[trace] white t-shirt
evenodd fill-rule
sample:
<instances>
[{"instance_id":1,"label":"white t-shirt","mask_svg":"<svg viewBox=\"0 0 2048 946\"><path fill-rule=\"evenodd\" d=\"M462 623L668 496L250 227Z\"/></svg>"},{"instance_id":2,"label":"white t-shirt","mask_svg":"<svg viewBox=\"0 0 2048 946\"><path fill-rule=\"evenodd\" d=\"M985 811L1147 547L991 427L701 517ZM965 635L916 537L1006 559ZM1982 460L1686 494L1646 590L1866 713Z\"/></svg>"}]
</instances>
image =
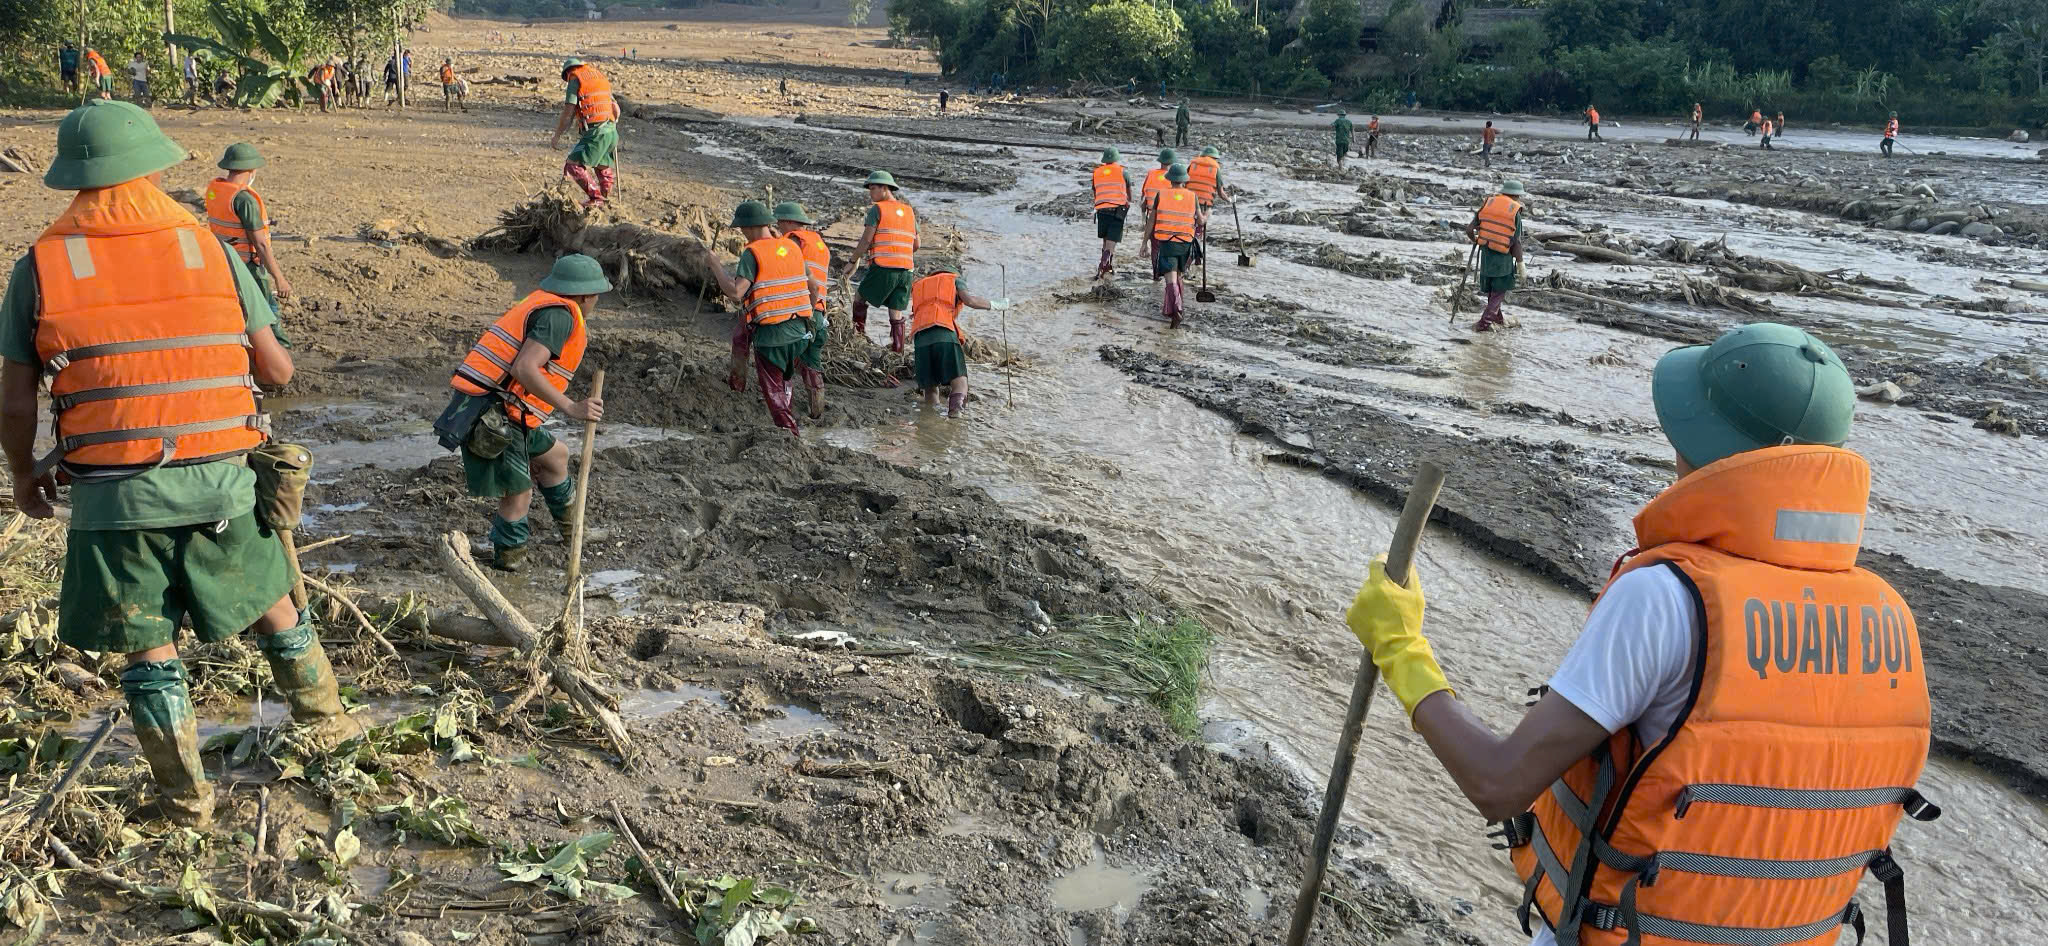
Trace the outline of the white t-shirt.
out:
<instances>
[{"instance_id":1,"label":"white t-shirt","mask_svg":"<svg viewBox=\"0 0 2048 946\"><path fill-rule=\"evenodd\" d=\"M1699 631L1697 606L1690 590L1669 566L1648 566L1625 574L1609 587L1591 613L1583 631L1548 682L1551 689L1612 733L1634 724L1639 743L1653 746L1671 730L1689 695L1695 647ZM1537 929L1530 946L1555 946L1554 933L1533 916Z\"/></svg>"},{"instance_id":2,"label":"white t-shirt","mask_svg":"<svg viewBox=\"0 0 2048 946\"><path fill-rule=\"evenodd\" d=\"M136 81L146 81L148 77L149 67L146 61L138 60L133 60L130 64L131 78Z\"/></svg>"}]
</instances>

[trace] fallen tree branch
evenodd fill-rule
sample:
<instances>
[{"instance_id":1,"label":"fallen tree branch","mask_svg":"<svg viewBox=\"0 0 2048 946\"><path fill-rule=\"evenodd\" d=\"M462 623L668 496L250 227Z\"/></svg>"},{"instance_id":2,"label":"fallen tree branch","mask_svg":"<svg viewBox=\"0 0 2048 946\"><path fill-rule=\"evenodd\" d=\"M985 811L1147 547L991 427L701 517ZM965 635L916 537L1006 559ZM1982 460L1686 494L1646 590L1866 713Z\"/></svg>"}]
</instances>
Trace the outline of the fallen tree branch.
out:
<instances>
[{"instance_id":1,"label":"fallen tree branch","mask_svg":"<svg viewBox=\"0 0 2048 946\"><path fill-rule=\"evenodd\" d=\"M615 710L616 700L580 669L559 658L538 653L542 637L529 620L502 595L476 565L469 550L470 540L461 531L443 534L437 545L437 555L450 578L502 634L501 644L509 645L536 662L548 672L555 686L598 722L615 749L626 760L632 759L632 743L623 723Z\"/></svg>"},{"instance_id":2,"label":"fallen tree branch","mask_svg":"<svg viewBox=\"0 0 2048 946\"><path fill-rule=\"evenodd\" d=\"M615 822L649 875L665 898L664 905L671 910L679 909L681 902L666 878L658 862L651 857L624 815L618 802L614 799L609 803Z\"/></svg>"},{"instance_id":3,"label":"fallen tree branch","mask_svg":"<svg viewBox=\"0 0 2048 946\"><path fill-rule=\"evenodd\" d=\"M44 822L52 816L60 799L71 787L78 777L91 763L105 743L123 713L123 706L117 705L109 709L105 719L82 749L69 768L34 810L24 828L23 836L29 839L31 847Z\"/></svg>"},{"instance_id":4,"label":"fallen tree branch","mask_svg":"<svg viewBox=\"0 0 2048 946\"><path fill-rule=\"evenodd\" d=\"M1542 243L1544 249L1573 255L1583 260L1590 260L1625 265L1645 265L1647 261L1623 252L1595 245L1564 242Z\"/></svg>"},{"instance_id":5,"label":"fallen tree branch","mask_svg":"<svg viewBox=\"0 0 2048 946\"><path fill-rule=\"evenodd\" d=\"M360 607L350 598L337 589L311 576L304 576L303 580L307 585L324 594L339 604L354 617L359 625L379 646L386 655L398 660L403 664L402 656L395 646L383 635Z\"/></svg>"},{"instance_id":6,"label":"fallen tree branch","mask_svg":"<svg viewBox=\"0 0 2048 946\"><path fill-rule=\"evenodd\" d=\"M1609 306L1655 318L1665 317L1651 310L1562 286L1530 286L1528 291L1543 291L1559 293L1585 301Z\"/></svg>"}]
</instances>

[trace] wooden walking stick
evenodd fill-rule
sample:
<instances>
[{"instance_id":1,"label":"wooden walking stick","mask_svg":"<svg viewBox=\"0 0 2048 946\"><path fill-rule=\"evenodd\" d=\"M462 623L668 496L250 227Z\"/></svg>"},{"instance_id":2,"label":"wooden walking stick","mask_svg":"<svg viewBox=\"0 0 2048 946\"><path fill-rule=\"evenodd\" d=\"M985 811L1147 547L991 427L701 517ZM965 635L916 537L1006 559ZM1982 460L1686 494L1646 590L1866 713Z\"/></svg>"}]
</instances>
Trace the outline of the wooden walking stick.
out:
<instances>
[{"instance_id":1,"label":"wooden walking stick","mask_svg":"<svg viewBox=\"0 0 2048 946\"><path fill-rule=\"evenodd\" d=\"M1007 289L1007 273L1006 264L999 264L1001 275L1001 286L1005 308L999 311L999 315L1004 351L1004 359L1003 364L1005 376L1006 400L1006 409L1014 409L1013 392L1013 371L1014 351L1011 347L1007 334L1007 310L1009 295Z\"/></svg>"},{"instance_id":2,"label":"wooden walking stick","mask_svg":"<svg viewBox=\"0 0 2048 946\"><path fill-rule=\"evenodd\" d=\"M571 539L565 583L565 594L573 594L580 578L582 553L585 531L585 509L597 427L597 421L585 421L578 476L570 521ZM605 371L599 368L594 377L590 398L601 400L605 377Z\"/></svg>"},{"instance_id":3,"label":"wooden walking stick","mask_svg":"<svg viewBox=\"0 0 2048 946\"><path fill-rule=\"evenodd\" d=\"M1459 283L1453 297L1449 322L1454 326L1457 321L1463 297L1477 253L1478 245L1475 243L1470 253Z\"/></svg>"},{"instance_id":4,"label":"wooden walking stick","mask_svg":"<svg viewBox=\"0 0 2048 946\"><path fill-rule=\"evenodd\" d=\"M1380 676L1369 649L1364 651L1360 661L1327 787L1310 855L1290 925L1287 946L1303 946L1313 922L1334 837L1346 795L1364 722ZM1404 585L1408 583L1413 557L1443 481L1443 469L1425 460L1417 469L1390 544L1385 570L1389 579Z\"/></svg>"}]
</instances>

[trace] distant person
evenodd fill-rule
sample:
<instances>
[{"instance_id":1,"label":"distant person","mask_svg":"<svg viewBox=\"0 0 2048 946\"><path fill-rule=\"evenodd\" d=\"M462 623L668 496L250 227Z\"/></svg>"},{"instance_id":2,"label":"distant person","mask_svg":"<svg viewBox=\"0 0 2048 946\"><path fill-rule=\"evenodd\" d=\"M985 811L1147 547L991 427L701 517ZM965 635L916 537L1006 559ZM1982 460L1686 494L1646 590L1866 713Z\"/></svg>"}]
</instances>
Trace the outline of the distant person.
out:
<instances>
[{"instance_id":1,"label":"distant person","mask_svg":"<svg viewBox=\"0 0 2048 946\"><path fill-rule=\"evenodd\" d=\"M224 106L232 104L234 95L236 91L236 83L227 70L223 69L216 73L212 86L213 95L217 102Z\"/></svg>"},{"instance_id":2,"label":"distant person","mask_svg":"<svg viewBox=\"0 0 2048 946\"><path fill-rule=\"evenodd\" d=\"M1760 150L1774 150L1770 142L1774 132L1774 124L1771 119L1765 118L1760 125Z\"/></svg>"},{"instance_id":3,"label":"distant person","mask_svg":"<svg viewBox=\"0 0 2048 946\"><path fill-rule=\"evenodd\" d=\"M320 110L324 113L328 112L333 98L336 69L331 61L313 67L311 79L317 91Z\"/></svg>"},{"instance_id":4,"label":"distant person","mask_svg":"<svg viewBox=\"0 0 2048 946\"><path fill-rule=\"evenodd\" d=\"M1703 117L1703 108L1701 103L1696 102L1692 109L1690 129L1690 139L1695 141L1699 139Z\"/></svg>"},{"instance_id":5,"label":"distant person","mask_svg":"<svg viewBox=\"0 0 2048 946\"><path fill-rule=\"evenodd\" d=\"M871 203L866 212L863 232L844 268L842 276L850 278L857 266L865 260L867 270L857 287L851 315L856 332L865 335L867 310L871 305L887 308L890 324L891 350L900 354L905 350L915 265L914 256L920 245L916 211L898 198L898 187L891 172L876 169L866 180L865 185Z\"/></svg>"},{"instance_id":6,"label":"distant person","mask_svg":"<svg viewBox=\"0 0 2048 946\"><path fill-rule=\"evenodd\" d=\"M1197 241L1206 241L1207 229L1214 203L1219 199L1230 200L1222 173L1219 149L1210 146L1204 148L1201 154L1188 163L1189 180L1186 187L1197 196L1198 204Z\"/></svg>"},{"instance_id":7,"label":"distant person","mask_svg":"<svg viewBox=\"0 0 2048 946\"><path fill-rule=\"evenodd\" d=\"M1506 294L1516 286L1518 278L1524 271L1524 248L1521 240L1524 208L1521 199L1526 192L1520 180L1507 180L1501 191L1484 202L1466 228L1467 235L1479 248L1479 288L1487 295L1487 303L1480 319L1471 327L1474 332L1486 332L1506 325L1501 309Z\"/></svg>"},{"instance_id":8,"label":"distant person","mask_svg":"<svg viewBox=\"0 0 2048 946\"><path fill-rule=\"evenodd\" d=\"M557 147L564 131L573 120L581 126L581 136L565 161L564 175L576 182L586 195L585 210L608 200L616 181L615 162L618 143L617 122L620 112L610 81L593 66L571 57L565 61L560 75L566 85L565 102L549 146Z\"/></svg>"},{"instance_id":9,"label":"distant person","mask_svg":"<svg viewBox=\"0 0 2048 946\"><path fill-rule=\"evenodd\" d=\"M86 60L91 73L91 77L101 100L112 100L112 70L103 56L94 48L88 47L85 51Z\"/></svg>"},{"instance_id":10,"label":"distant person","mask_svg":"<svg viewBox=\"0 0 2048 946\"><path fill-rule=\"evenodd\" d=\"M397 56L389 57L383 71L384 87L384 103L387 108L400 94L400 76Z\"/></svg>"},{"instance_id":11,"label":"distant person","mask_svg":"<svg viewBox=\"0 0 2048 946\"><path fill-rule=\"evenodd\" d=\"M1890 115L1884 127L1883 137L1881 143L1881 150L1884 156L1888 158L1892 157L1895 140L1899 133L1899 124L1897 112L1893 111Z\"/></svg>"},{"instance_id":12,"label":"distant person","mask_svg":"<svg viewBox=\"0 0 2048 946\"><path fill-rule=\"evenodd\" d=\"M958 418L963 413L968 393L968 362L961 342L965 335L957 323L961 310L968 307L985 310L1008 308L1007 299L990 300L972 293L959 281L957 264L942 261L934 273L919 280L912 287L912 331L914 343L913 364L922 407L936 410L938 393L943 387L947 394L947 417Z\"/></svg>"},{"instance_id":13,"label":"distant person","mask_svg":"<svg viewBox=\"0 0 2048 946\"><path fill-rule=\"evenodd\" d=\"M255 175L267 162L253 145L239 141L228 147L216 166L225 173L208 184L203 199L210 231L244 261L265 298L274 310L280 300L291 300L293 288L283 274L270 237L270 222L265 201L252 187Z\"/></svg>"},{"instance_id":14,"label":"distant person","mask_svg":"<svg viewBox=\"0 0 2048 946\"><path fill-rule=\"evenodd\" d=\"M79 70L82 56L74 43L66 42L60 50L59 55L60 78L64 86L69 93L75 94L79 93Z\"/></svg>"},{"instance_id":15,"label":"distant person","mask_svg":"<svg viewBox=\"0 0 2048 946\"><path fill-rule=\"evenodd\" d=\"M1101 241L1101 255L1094 278L1099 280L1112 273L1115 248L1121 241L1130 203L1130 183L1127 170L1120 164L1120 154L1116 148L1108 147L1102 152L1101 163L1091 173L1091 186L1097 238Z\"/></svg>"},{"instance_id":16,"label":"distant person","mask_svg":"<svg viewBox=\"0 0 2048 946\"><path fill-rule=\"evenodd\" d=\"M357 102L357 83L356 70L351 61L344 57L339 62L336 82L339 101L342 108L352 107Z\"/></svg>"},{"instance_id":17,"label":"distant person","mask_svg":"<svg viewBox=\"0 0 2048 946\"><path fill-rule=\"evenodd\" d=\"M1174 146L1177 148L1188 145L1189 130L1191 118L1187 102L1184 97L1178 104L1175 114L1175 137Z\"/></svg>"},{"instance_id":18,"label":"distant person","mask_svg":"<svg viewBox=\"0 0 2048 946\"><path fill-rule=\"evenodd\" d=\"M1491 164L1491 157L1498 134L1493 122L1488 120L1481 132L1481 154L1483 166L1490 168Z\"/></svg>"},{"instance_id":19,"label":"distant person","mask_svg":"<svg viewBox=\"0 0 2048 946\"><path fill-rule=\"evenodd\" d=\"M829 332L828 306L831 265L830 250L823 237L815 228L815 221L807 215L801 205L793 201L784 201L773 208L777 233L797 244L803 252L813 306L810 344L798 356L797 371L807 392L809 418L816 421L824 417L825 397L822 365Z\"/></svg>"},{"instance_id":20,"label":"distant person","mask_svg":"<svg viewBox=\"0 0 2048 946\"><path fill-rule=\"evenodd\" d=\"M778 79L778 92L785 105L789 99L789 93L787 77L783 76Z\"/></svg>"},{"instance_id":21,"label":"distant person","mask_svg":"<svg viewBox=\"0 0 2048 946\"><path fill-rule=\"evenodd\" d=\"M1147 227L1152 243L1154 281L1165 279L1161 300L1161 313L1171 328L1178 328L1182 323L1184 311L1182 277L1199 257L1200 251L1196 236L1196 225L1199 214L1197 197L1185 186L1189 176L1186 165L1177 163L1166 171L1167 188L1151 194L1144 207Z\"/></svg>"},{"instance_id":22,"label":"distant person","mask_svg":"<svg viewBox=\"0 0 2048 946\"><path fill-rule=\"evenodd\" d=\"M129 66L132 96L137 104L147 106L150 101L149 76L150 68L143 54L139 51L134 54Z\"/></svg>"},{"instance_id":23,"label":"distant person","mask_svg":"<svg viewBox=\"0 0 2048 946\"><path fill-rule=\"evenodd\" d=\"M1588 129L1587 140L1602 140L1600 132L1601 117L1596 107L1589 105L1584 112Z\"/></svg>"},{"instance_id":24,"label":"distant person","mask_svg":"<svg viewBox=\"0 0 2048 946\"><path fill-rule=\"evenodd\" d=\"M403 53L400 65L400 83L409 96L410 89L411 59L411 52L408 47L402 51Z\"/></svg>"},{"instance_id":25,"label":"distant person","mask_svg":"<svg viewBox=\"0 0 2048 946\"><path fill-rule=\"evenodd\" d=\"M1406 101L1406 108L1412 111L1419 107L1419 98L1418 94L1415 90L1411 89L1407 92Z\"/></svg>"},{"instance_id":26,"label":"distant person","mask_svg":"<svg viewBox=\"0 0 2048 946\"><path fill-rule=\"evenodd\" d=\"M948 90L941 89L938 94L938 100L939 110L943 115L947 110L950 94Z\"/></svg>"},{"instance_id":27,"label":"distant person","mask_svg":"<svg viewBox=\"0 0 2048 946\"><path fill-rule=\"evenodd\" d=\"M1345 164L1351 150L1351 140L1353 132L1353 124L1349 119L1344 109L1340 108L1337 116L1332 125L1337 168L1340 172L1344 170Z\"/></svg>"},{"instance_id":28,"label":"distant person","mask_svg":"<svg viewBox=\"0 0 2048 946\"><path fill-rule=\"evenodd\" d=\"M199 94L199 81L197 69L196 56L189 53L184 57L183 66L183 80L186 102L187 106L196 106Z\"/></svg>"},{"instance_id":29,"label":"distant person","mask_svg":"<svg viewBox=\"0 0 2048 946\"><path fill-rule=\"evenodd\" d=\"M444 93L444 111L449 110L452 105L460 105L462 111L466 112L466 89L452 66L452 59L445 58L439 69L439 76Z\"/></svg>"},{"instance_id":30,"label":"distant person","mask_svg":"<svg viewBox=\"0 0 2048 946\"><path fill-rule=\"evenodd\" d=\"M1753 109L1752 113L1745 125L1745 133L1754 136L1761 125L1763 118L1760 110Z\"/></svg>"},{"instance_id":31,"label":"distant person","mask_svg":"<svg viewBox=\"0 0 2048 946\"><path fill-rule=\"evenodd\" d=\"M1775 115L1774 127L1775 133L1778 137L1782 138L1786 126L1784 113L1781 111Z\"/></svg>"},{"instance_id":32,"label":"distant person","mask_svg":"<svg viewBox=\"0 0 2048 946\"><path fill-rule=\"evenodd\" d=\"M1375 158L1381 135L1381 126L1380 117L1375 114L1370 118L1367 129L1367 140L1363 150L1363 156L1368 159Z\"/></svg>"},{"instance_id":33,"label":"distant person","mask_svg":"<svg viewBox=\"0 0 2048 946\"><path fill-rule=\"evenodd\" d=\"M1170 170L1179 160L1176 152L1171 149L1162 149L1157 156L1157 166L1146 173L1141 183L1139 206L1142 213L1147 213L1155 195L1169 186L1167 175ZM1149 255L1153 248L1150 243L1151 231L1148 224L1146 232L1148 242L1147 249Z\"/></svg>"}]
</instances>

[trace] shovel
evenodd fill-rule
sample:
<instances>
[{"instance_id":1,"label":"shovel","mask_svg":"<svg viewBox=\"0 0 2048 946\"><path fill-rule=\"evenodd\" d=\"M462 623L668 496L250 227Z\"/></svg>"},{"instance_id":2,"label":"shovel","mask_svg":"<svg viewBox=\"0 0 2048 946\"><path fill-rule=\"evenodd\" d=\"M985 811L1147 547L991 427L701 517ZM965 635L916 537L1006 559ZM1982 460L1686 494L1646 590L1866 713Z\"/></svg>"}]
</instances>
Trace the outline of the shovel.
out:
<instances>
[{"instance_id":1,"label":"shovel","mask_svg":"<svg viewBox=\"0 0 2048 946\"><path fill-rule=\"evenodd\" d=\"M1206 243L1198 245L1201 254L1202 284L1197 294L1198 302L1208 303L1215 302L1217 297L1208 287L1206 261Z\"/></svg>"},{"instance_id":2,"label":"shovel","mask_svg":"<svg viewBox=\"0 0 2048 946\"><path fill-rule=\"evenodd\" d=\"M1313 841L1308 867L1296 902L1286 943L1290 946L1305 944L1321 895L1321 887L1353 767L1356 748L1380 676L1369 649L1361 657ZM1443 482L1444 472L1440 467L1425 461L1419 465L1392 537L1386 565L1386 574L1397 583L1407 584L1412 559Z\"/></svg>"},{"instance_id":3,"label":"shovel","mask_svg":"<svg viewBox=\"0 0 2048 946\"><path fill-rule=\"evenodd\" d=\"M1241 222L1236 203L1232 200L1233 219L1235 224L1240 245L1240 250L1237 257L1236 264L1242 267L1252 267L1255 263L1245 250L1245 242Z\"/></svg>"}]
</instances>

